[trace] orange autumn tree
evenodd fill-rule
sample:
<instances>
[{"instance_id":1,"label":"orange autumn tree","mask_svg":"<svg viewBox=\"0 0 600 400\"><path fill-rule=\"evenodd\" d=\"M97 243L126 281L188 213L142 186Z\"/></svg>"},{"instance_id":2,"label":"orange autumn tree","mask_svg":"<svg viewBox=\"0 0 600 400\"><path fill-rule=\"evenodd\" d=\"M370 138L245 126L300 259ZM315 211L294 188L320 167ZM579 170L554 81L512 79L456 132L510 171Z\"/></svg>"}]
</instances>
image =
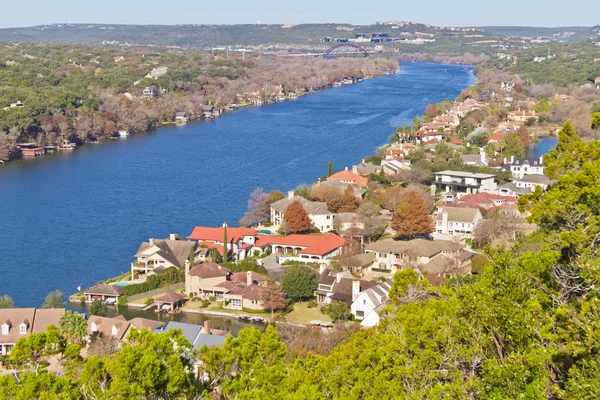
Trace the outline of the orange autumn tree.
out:
<instances>
[{"instance_id":1,"label":"orange autumn tree","mask_svg":"<svg viewBox=\"0 0 600 400\"><path fill-rule=\"evenodd\" d=\"M427 235L433 232L434 228L432 219L421 195L413 191L408 191L404 196L397 208L393 216L392 227L397 233L397 238L402 238L411 239L417 236Z\"/></svg>"},{"instance_id":2,"label":"orange autumn tree","mask_svg":"<svg viewBox=\"0 0 600 400\"><path fill-rule=\"evenodd\" d=\"M344 204L338 209L338 212L352 212L356 211L358 207L357 200L356 195L355 197L354 191L351 185L348 185L341 198L341 202Z\"/></svg>"},{"instance_id":3,"label":"orange autumn tree","mask_svg":"<svg viewBox=\"0 0 600 400\"><path fill-rule=\"evenodd\" d=\"M313 223L304 209L300 201L296 200L291 202L290 202L285 212L283 220L283 225L282 229L287 233L304 233L310 231L313 227Z\"/></svg>"}]
</instances>

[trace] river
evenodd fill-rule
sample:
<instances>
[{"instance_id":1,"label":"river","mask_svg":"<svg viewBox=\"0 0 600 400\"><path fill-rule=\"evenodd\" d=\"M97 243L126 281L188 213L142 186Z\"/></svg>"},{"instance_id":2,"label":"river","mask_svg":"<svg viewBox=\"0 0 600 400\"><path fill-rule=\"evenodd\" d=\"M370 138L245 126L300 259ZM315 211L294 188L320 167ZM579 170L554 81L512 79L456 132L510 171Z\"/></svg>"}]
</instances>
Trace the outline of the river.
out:
<instances>
[{"instance_id":1,"label":"river","mask_svg":"<svg viewBox=\"0 0 600 400\"><path fill-rule=\"evenodd\" d=\"M246 209L248 196L254 188L289 190L302 183L309 183L326 174L328 161L332 160L337 170L352 166L386 142L398 125L407 125L417 115L422 114L427 104L454 98L475 80L471 67L426 63L401 63L401 73L315 93L298 99L261 107L250 107L226 114L216 120L189 124L182 127L170 127L120 140L108 140L100 145L85 145L69 154L59 153L0 165L0 295L9 294L20 307L40 307L47 293L58 288L68 294L74 292L79 284L86 288L101 280L126 272L140 243L150 237L162 238L173 232L188 236L195 225L217 226L226 221L232 226L236 225Z\"/></svg>"}]
</instances>

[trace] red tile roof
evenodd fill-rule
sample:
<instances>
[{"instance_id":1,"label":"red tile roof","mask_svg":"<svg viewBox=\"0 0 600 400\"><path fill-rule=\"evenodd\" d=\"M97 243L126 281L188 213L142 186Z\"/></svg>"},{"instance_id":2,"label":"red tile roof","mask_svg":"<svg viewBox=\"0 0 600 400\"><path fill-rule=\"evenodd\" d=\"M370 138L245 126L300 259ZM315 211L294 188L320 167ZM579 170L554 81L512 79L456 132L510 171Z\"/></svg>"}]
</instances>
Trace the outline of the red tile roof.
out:
<instances>
[{"instance_id":1,"label":"red tile roof","mask_svg":"<svg viewBox=\"0 0 600 400\"><path fill-rule=\"evenodd\" d=\"M189 239L203 241L210 241L223 242L224 236L223 227L214 228L208 227L200 227L196 226L188 238ZM254 229L242 227L233 228L235 227L227 227L227 235L229 243L236 242L246 236L255 236L258 232Z\"/></svg>"},{"instance_id":2,"label":"red tile roof","mask_svg":"<svg viewBox=\"0 0 600 400\"><path fill-rule=\"evenodd\" d=\"M217 244L210 242L206 242L202 241L204 242L200 242L197 244L201 247L205 247L210 249L214 249L222 256L223 256L223 252L224 246L219 244ZM228 253L230 255L232 254L232 250L229 250Z\"/></svg>"},{"instance_id":3,"label":"red tile roof","mask_svg":"<svg viewBox=\"0 0 600 400\"><path fill-rule=\"evenodd\" d=\"M440 141L436 138L433 138L433 139L426 141L425 144L436 144Z\"/></svg>"},{"instance_id":4,"label":"red tile roof","mask_svg":"<svg viewBox=\"0 0 600 400\"><path fill-rule=\"evenodd\" d=\"M332 175L327 178L327 181L343 181L345 182L350 181L359 186L363 186L368 183L368 179L364 177L347 170L343 170Z\"/></svg>"},{"instance_id":5,"label":"red tile roof","mask_svg":"<svg viewBox=\"0 0 600 400\"><path fill-rule=\"evenodd\" d=\"M488 138L488 142L493 141L500 141L504 139L504 135L500 133L497 133L492 135Z\"/></svg>"},{"instance_id":6,"label":"red tile roof","mask_svg":"<svg viewBox=\"0 0 600 400\"><path fill-rule=\"evenodd\" d=\"M346 240L334 234L320 235L302 235L294 234L285 237L277 236L257 235L257 246L262 247L266 245L276 245L298 247L303 247L304 249L300 250L298 254L317 255L322 256L331 252L343 246L346 242Z\"/></svg>"}]
</instances>

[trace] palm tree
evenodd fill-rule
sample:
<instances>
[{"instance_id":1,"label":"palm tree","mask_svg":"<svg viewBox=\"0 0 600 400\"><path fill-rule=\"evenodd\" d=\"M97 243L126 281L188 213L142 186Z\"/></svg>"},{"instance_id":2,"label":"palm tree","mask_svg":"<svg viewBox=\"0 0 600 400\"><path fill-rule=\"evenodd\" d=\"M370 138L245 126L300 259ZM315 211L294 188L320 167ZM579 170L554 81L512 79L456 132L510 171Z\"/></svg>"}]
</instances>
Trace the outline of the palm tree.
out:
<instances>
[{"instance_id":1,"label":"palm tree","mask_svg":"<svg viewBox=\"0 0 600 400\"><path fill-rule=\"evenodd\" d=\"M82 339L87 333L87 323L84 317L73 311L67 310L60 320L60 326L62 330L69 339L77 343L81 343Z\"/></svg>"}]
</instances>

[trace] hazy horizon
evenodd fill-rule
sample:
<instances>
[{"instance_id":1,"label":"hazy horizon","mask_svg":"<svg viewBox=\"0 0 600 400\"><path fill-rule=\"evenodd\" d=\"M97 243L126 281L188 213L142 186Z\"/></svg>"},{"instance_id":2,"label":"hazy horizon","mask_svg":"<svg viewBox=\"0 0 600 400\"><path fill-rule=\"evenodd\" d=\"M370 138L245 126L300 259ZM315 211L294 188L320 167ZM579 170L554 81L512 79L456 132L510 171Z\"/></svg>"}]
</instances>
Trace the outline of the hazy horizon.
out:
<instances>
[{"instance_id":1,"label":"hazy horizon","mask_svg":"<svg viewBox=\"0 0 600 400\"><path fill-rule=\"evenodd\" d=\"M499 7L473 0L464 0L460 5L442 0L431 0L425 8L421 3L400 3L391 1L382 1L371 7L368 3L355 0L322 2L315 0L293 1L261 0L249 1L231 0L223 7L211 2L200 0L172 0L167 3L157 0L107 0L100 6L73 0L56 0L52 2L31 0L26 7L18 3L7 3L0 18L0 28L16 28L55 24L175 25L232 25L261 23L270 25L324 23L364 25L371 25L378 21L408 21L439 26L457 27L502 26L562 27L574 26L589 27L599 23L594 13L580 12L594 5L590 0L574 0L568 3L556 0L541 1L537 0L525 1L508 0Z\"/></svg>"}]
</instances>

